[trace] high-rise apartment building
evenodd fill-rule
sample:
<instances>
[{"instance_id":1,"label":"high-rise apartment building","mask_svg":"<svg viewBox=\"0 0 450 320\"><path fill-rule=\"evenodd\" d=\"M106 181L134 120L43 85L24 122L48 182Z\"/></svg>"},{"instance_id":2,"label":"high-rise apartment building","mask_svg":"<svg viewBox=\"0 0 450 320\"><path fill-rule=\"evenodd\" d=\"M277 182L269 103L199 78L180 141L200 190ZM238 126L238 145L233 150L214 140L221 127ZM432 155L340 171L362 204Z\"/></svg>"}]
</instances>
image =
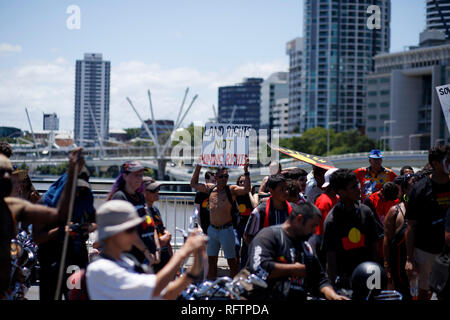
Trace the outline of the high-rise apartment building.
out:
<instances>
[{"instance_id":1,"label":"high-rise apartment building","mask_svg":"<svg viewBox=\"0 0 450 320\"><path fill-rule=\"evenodd\" d=\"M261 98L260 121L260 129L273 129L274 125L272 113L277 99L288 98L289 91L288 88L288 72L277 72L272 74L262 83L261 88Z\"/></svg>"},{"instance_id":2,"label":"high-rise apartment building","mask_svg":"<svg viewBox=\"0 0 450 320\"><path fill-rule=\"evenodd\" d=\"M340 131L358 128L362 129L365 125L364 109L365 105L365 75L373 69L373 62L372 57L379 53L388 52L390 44L390 0L304 0L304 38L305 44L303 56L304 63L301 105L299 117L291 120L290 129L296 121L301 132L319 126L327 128L331 122L338 125L332 125L335 130ZM371 5L376 5L379 10L380 28L369 28L368 21L374 13L366 12Z\"/></svg>"},{"instance_id":3,"label":"high-rise apartment building","mask_svg":"<svg viewBox=\"0 0 450 320\"><path fill-rule=\"evenodd\" d=\"M47 114L44 113L43 116L43 130L48 130L52 131L52 130L56 131L59 130L59 119L56 114L57 113Z\"/></svg>"},{"instance_id":4,"label":"high-rise apartment building","mask_svg":"<svg viewBox=\"0 0 450 320\"><path fill-rule=\"evenodd\" d=\"M289 114L289 98L281 98L275 100L274 107L271 112L272 125L272 129L275 128L279 130L280 137L284 137L288 134Z\"/></svg>"},{"instance_id":5,"label":"high-rise apartment building","mask_svg":"<svg viewBox=\"0 0 450 320\"><path fill-rule=\"evenodd\" d=\"M75 143L82 146L88 144L92 144L97 142L99 138L107 140L109 135L109 118L110 96L110 62L102 60L102 54L98 53L86 53L83 60L76 60L75 98L74 136Z\"/></svg>"},{"instance_id":6,"label":"high-rise apartment building","mask_svg":"<svg viewBox=\"0 0 450 320\"><path fill-rule=\"evenodd\" d=\"M243 82L232 86L219 87L218 102L218 112L219 122L222 123L244 124L251 125L253 129L258 130L260 121L261 86L263 79L261 78L245 78Z\"/></svg>"},{"instance_id":7,"label":"high-rise apartment building","mask_svg":"<svg viewBox=\"0 0 450 320\"><path fill-rule=\"evenodd\" d=\"M426 0L426 30L440 30L445 34L447 39L450 39L450 0Z\"/></svg>"},{"instance_id":8,"label":"high-rise apartment building","mask_svg":"<svg viewBox=\"0 0 450 320\"><path fill-rule=\"evenodd\" d=\"M299 131L301 103L302 85L302 77L303 51L304 45L303 38L298 37L286 43L286 53L289 57L289 74L288 78L289 114L288 128L289 132Z\"/></svg>"}]
</instances>

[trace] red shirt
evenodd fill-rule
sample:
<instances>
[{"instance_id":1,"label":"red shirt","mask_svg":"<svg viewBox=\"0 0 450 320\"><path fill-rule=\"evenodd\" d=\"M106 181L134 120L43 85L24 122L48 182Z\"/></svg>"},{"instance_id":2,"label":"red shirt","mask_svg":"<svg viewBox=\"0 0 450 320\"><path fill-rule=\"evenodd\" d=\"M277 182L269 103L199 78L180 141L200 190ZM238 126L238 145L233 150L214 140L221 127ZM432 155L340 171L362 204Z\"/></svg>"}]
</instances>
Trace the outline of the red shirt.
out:
<instances>
[{"instance_id":1,"label":"red shirt","mask_svg":"<svg viewBox=\"0 0 450 320\"><path fill-rule=\"evenodd\" d=\"M323 235L324 231L324 222L327 215L336 204L338 202L338 198L337 196L333 197L328 196L326 193L322 193L319 197L316 198L315 205L320 211L322 215L322 217L321 221L319 225L316 229L316 234L319 235Z\"/></svg>"},{"instance_id":2,"label":"red shirt","mask_svg":"<svg viewBox=\"0 0 450 320\"><path fill-rule=\"evenodd\" d=\"M392 206L396 205L400 201L398 199L393 201L388 201L381 199L380 195L380 191L378 191L370 196L368 199L372 204L375 209L376 213L380 219L380 220L384 226L384 220L387 213Z\"/></svg>"},{"instance_id":3,"label":"red shirt","mask_svg":"<svg viewBox=\"0 0 450 320\"><path fill-rule=\"evenodd\" d=\"M354 171L360 184L361 190L361 202L364 202L365 198L368 197L381 189L384 183L388 182L392 182L398 176L391 169L382 167L382 171L377 174L370 170L370 167L366 168L362 167L357 169Z\"/></svg>"}]
</instances>

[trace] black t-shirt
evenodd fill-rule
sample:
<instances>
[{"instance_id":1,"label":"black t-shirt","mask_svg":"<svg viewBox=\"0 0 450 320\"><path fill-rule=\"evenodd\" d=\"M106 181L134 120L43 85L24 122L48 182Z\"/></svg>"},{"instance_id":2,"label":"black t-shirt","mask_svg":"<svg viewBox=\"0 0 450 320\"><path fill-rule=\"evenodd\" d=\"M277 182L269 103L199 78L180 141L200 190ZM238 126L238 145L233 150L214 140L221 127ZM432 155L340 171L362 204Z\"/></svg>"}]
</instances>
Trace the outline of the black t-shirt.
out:
<instances>
[{"instance_id":1,"label":"black t-shirt","mask_svg":"<svg viewBox=\"0 0 450 320\"><path fill-rule=\"evenodd\" d=\"M133 195L128 194L127 192L122 191L118 191L112 196L112 200L122 200L130 202L136 209L140 217L146 216L146 219L142 223L137 226L137 230L140 237L150 252L154 254L156 251L156 245L154 239L154 235L155 229L153 220L149 213L147 212L145 204L146 204L144 195L139 192ZM132 250L129 252L137 258L139 262L143 262L145 258L144 254L137 248L133 246Z\"/></svg>"},{"instance_id":2,"label":"black t-shirt","mask_svg":"<svg viewBox=\"0 0 450 320\"><path fill-rule=\"evenodd\" d=\"M321 266L319 261L313 253L312 249L307 242L290 238L282 228L282 225L276 225L262 229L252 241L249 248L249 259L247 267L251 273L260 273L262 269L270 274L274 268L276 263L281 263L292 264L296 262L305 264L307 273L306 278L301 278L285 277L267 280L268 288L262 290L257 294L263 294L265 299L270 299L306 300L307 292L317 296L319 292L320 288L330 284L326 274Z\"/></svg>"},{"instance_id":3,"label":"black t-shirt","mask_svg":"<svg viewBox=\"0 0 450 320\"><path fill-rule=\"evenodd\" d=\"M15 230L16 226L11 212L7 205L4 201L4 199L0 199L0 296L8 288L9 282L9 276L11 268L11 259L10 255L11 249L11 240L15 235Z\"/></svg>"},{"instance_id":4,"label":"black t-shirt","mask_svg":"<svg viewBox=\"0 0 450 320\"><path fill-rule=\"evenodd\" d=\"M344 208L343 202L338 202L334 208L329 213L325 219L323 240L321 249L325 252L336 252L337 275L345 279L350 279L352 273L357 265L363 262L373 260L372 253L372 247L377 241L377 232L375 218L370 208L363 204L359 206L357 205L353 208Z\"/></svg>"},{"instance_id":5,"label":"black t-shirt","mask_svg":"<svg viewBox=\"0 0 450 320\"><path fill-rule=\"evenodd\" d=\"M198 192L197 192L195 196L195 198L194 203L200 205L200 209L199 210L201 226L203 233L207 234L207 232L210 222L209 200L209 196L208 193Z\"/></svg>"},{"instance_id":6,"label":"black t-shirt","mask_svg":"<svg viewBox=\"0 0 450 320\"><path fill-rule=\"evenodd\" d=\"M447 208L446 219L446 225L445 230L446 232L450 232L450 205L448 209Z\"/></svg>"},{"instance_id":7,"label":"black t-shirt","mask_svg":"<svg viewBox=\"0 0 450 320\"><path fill-rule=\"evenodd\" d=\"M238 205L239 213L240 217L239 224L244 225L246 225L253 208L249 195L247 194L248 195L236 196L236 201Z\"/></svg>"},{"instance_id":8,"label":"black t-shirt","mask_svg":"<svg viewBox=\"0 0 450 320\"><path fill-rule=\"evenodd\" d=\"M450 201L450 182L443 184L438 184L433 181L427 176L416 183L410 193L406 213L406 220L413 220L417 222L414 235L414 246L420 249L433 254L438 254L443 250L445 242L445 220L446 214Z\"/></svg>"},{"instance_id":9,"label":"black t-shirt","mask_svg":"<svg viewBox=\"0 0 450 320\"><path fill-rule=\"evenodd\" d=\"M151 206L153 207L148 208L148 210L154 222L155 227L158 233L158 235L159 237L163 235L166 229L159 210L157 207Z\"/></svg>"}]
</instances>

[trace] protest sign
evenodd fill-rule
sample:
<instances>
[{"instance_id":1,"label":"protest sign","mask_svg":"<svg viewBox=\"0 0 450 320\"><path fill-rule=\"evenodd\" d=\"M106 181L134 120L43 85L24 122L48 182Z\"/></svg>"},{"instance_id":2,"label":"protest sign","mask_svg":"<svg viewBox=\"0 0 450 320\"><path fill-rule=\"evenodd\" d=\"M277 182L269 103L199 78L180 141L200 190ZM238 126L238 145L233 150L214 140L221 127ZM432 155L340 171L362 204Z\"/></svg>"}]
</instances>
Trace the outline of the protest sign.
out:
<instances>
[{"instance_id":1,"label":"protest sign","mask_svg":"<svg viewBox=\"0 0 450 320\"><path fill-rule=\"evenodd\" d=\"M446 85L436 87L436 89L440 102L445 119L447 126L447 127L450 132L450 84L446 84Z\"/></svg>"},{"instance_id":2,"label":"protest sign","mask_svg":"<svg viewBox=\"0 0 450 320\"><path fill-rule=\"evenodd\" d=\"M244 166L246 157L249 153L249 139L251 126L239 124L207 123L205 126L202 145L202 166L217 167L221 166L229 168L236 168Z\"/></svg>"}]
</instances>

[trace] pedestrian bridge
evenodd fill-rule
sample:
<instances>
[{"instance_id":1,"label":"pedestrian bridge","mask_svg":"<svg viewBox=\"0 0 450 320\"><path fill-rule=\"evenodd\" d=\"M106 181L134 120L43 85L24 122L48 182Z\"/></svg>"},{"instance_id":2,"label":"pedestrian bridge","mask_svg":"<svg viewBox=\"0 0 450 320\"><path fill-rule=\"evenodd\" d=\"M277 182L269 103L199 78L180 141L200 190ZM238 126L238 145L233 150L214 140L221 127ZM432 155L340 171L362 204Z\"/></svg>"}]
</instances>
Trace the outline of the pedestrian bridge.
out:
<instances>
[{"instance_id":1,"label":"pedestrian bridge","mask_svg":"<svg viewBox=\"0 0 450 320\"><path fill-rule=\"evenodd\" d=\"M409 165L417 170L423 168L428 161L428 151L424 150L419 150L415 151L398 151L384 152L383 166L391 168L397 173L403 165ZM154 170L158 170L158 159L154 156L138 155L130 156L123 155L119 156L102 158L95 158L91 156L86 156L86 165L105 172L109 168L114 167L118 168L123 163L130 160L135 160L139 161L144 165ZM166 161L171 164L166 166L166 174L171 180L180 181L190 181L193 170L192 164L194 160L190 157L168 157L159 160ZM353 153L349 154L330 156L329 159L337 168L346 168L355 169L359 167L368 166L368 153ZM67 156L55 158L43 158L39 159L33 158L12 159L13 163L19 166L25 164L29 167L31 172L39 166L46 165L57 165L67 162ZM268 175L268 166L259 164L258 167L251 166L249 170L253 181L261 181L264 176ZM294 166L310 171L311 165L301 161L291 158L285 158L280 160L283 168ZM235 180L243 171L239 169L230 169L230 181ZM250 163L256 163L256 159L250 157ZM186 165L180 165L180 163L190 163Z\"/></svg>"}]
</instances>

